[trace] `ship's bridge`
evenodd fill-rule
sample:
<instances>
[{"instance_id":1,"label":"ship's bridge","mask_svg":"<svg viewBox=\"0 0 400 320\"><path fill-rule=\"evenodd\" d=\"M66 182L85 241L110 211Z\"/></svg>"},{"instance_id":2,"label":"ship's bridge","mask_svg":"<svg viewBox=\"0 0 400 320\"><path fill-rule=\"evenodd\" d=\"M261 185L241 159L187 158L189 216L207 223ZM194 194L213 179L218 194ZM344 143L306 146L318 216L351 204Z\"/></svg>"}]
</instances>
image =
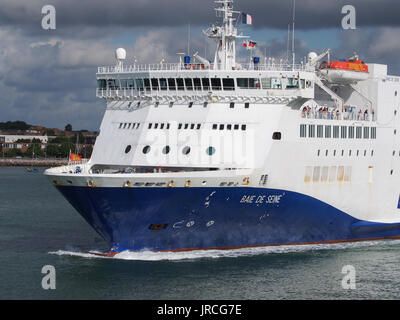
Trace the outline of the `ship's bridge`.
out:
<instances>
[{"instance_id":1,"label":"ship's bridge","mask_svg":"<svg viewBox=\"0 0 400 320\"><path fill-rule=\"evenodd\" d=\"M106 67L99 67L97 75L97 97L109 100L172 102L179 101L205 102L236 101L247 101L265 103L287 103L299 97L312 99L314 95L315 72L306 66L300 65L295 66L272 64L255 64L241 65L237 70L214 70L202 64L160 64Z\"/></svg>"}]
</instances>

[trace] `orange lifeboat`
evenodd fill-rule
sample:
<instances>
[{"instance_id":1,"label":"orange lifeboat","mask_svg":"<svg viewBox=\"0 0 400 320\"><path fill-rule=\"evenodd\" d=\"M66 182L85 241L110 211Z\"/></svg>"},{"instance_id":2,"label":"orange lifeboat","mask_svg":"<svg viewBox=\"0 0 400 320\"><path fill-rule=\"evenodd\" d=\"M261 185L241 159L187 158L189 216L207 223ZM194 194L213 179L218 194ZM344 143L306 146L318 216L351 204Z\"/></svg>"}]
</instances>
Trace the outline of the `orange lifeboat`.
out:
<instances>
[{"instance_id":1,"label":"orange lifeboat","mask_svg":"<svg viewBox=\"0 0 400 320\"><path fill-rule=\"evenodd\" d=\"M345 84L357 83L357 82L365 80L369 78L369 71L368 67L363 60L359 60L357 56L355 59L342 60L330 62L326 61L321 64L320 68L320 72L324 78L328 81L332 83Z\"/></svg>"}]
</instances>

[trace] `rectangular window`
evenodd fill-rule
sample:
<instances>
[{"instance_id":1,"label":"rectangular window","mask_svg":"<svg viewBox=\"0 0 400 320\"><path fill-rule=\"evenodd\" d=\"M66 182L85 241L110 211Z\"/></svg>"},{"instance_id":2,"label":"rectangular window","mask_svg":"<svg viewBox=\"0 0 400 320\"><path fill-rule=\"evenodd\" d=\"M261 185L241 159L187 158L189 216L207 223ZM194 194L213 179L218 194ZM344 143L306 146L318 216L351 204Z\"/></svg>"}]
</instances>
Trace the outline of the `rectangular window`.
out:
<instances>
[{"instance_id":1,"label":"rectangular window","mask_svg":"<svg viewBox=\"0 0 400 320\"><path fill-rule=\"evenodd\" d=\"M376 139L376 127L371 127L371 139Z\"/></svg>"},{"instance_id":2,"label":"rectangular window","mask_svg":"<svg viewBox=\"0 0 400 320\"><path fill-rule=\"evenodd\" d=\"M137 90L139 91L143 91L144 89L144 83L142 79L135 79L136 85Z\"/></svg>"},{"instance_id":3,"label":"rectangular window","mask_svg":"<svg viewBox=\"0 0 400 320\"><path fill-rule=\"evenodd\" d=\"M346 126L342 126L341 129L341 137L342 139L346 139L347 137L347 128Z\"/></svg>"},{"instance_id":4,"label":"rectangular window","mask_svg":"<svg viewBox=\"0 0 400 320\"><path fill-rule=\"evenodd\" d=\"M249 89L260 89L260 80L257 78L249 78Z\"/></svg>"},{"instance_id":5,"label":"rectangular window","mask_svg":"<svg viewBox=\"0 0 400 320\"><path fill-rule=\"evenodd\" d=\"M144 86L146 91L150 91L151 87L150 84L150 80L148 78L144 78L146 79L143 79L144 83Z\"/></svg>"},{"instance_id":6,"label":"rectangular window","mask_svg":"<svg viewBox=\"0 0 400 320\"><path fill-rule=\"evenodd\" d=\"M364 139L369 139L370 131L369 129L371 128L368 127L364 127Z\"/></svg>"},{"instance_id":7,"label":"rectangular window","mask_svg":"<svg viewBox=\"0 0 400 320\"><path fill-rule=\"evenodd\" d=\"M159 78L160 89L164 91L167 90L167 80L165 78L161 78L160 80Z\"/></svg>"},{"instance_id":8,"label":"rectangular window","mask_svg":"<svg viewBox=\"0 0 400 320\"><path fill-rule=\"evenodd\" d=\"M173 78L168 78L168 84L169 90L176 90L176 86L175 79Z\"/></svg>"},{"instance_id":9,"label":"rectangular window","mask_svg":"<svg viewBox=\"0 0 400 320\"><path fill-rule=\"evenodd\" d=\"M236 83L237 81L237 86L242 89L248 89L249 85L249 81L248 80L250 79L246 78L237 78L236 81L237 79Z\"/></svg>"},{"instance_id":10,"label":"rectangular window","mask_svg":"<svg viewBox=\"0 0 400 320\"><path fill-rule=\"evenodd\" d=\"M228 78L224 78L223 80L222 78L223 85L223 89L226 91L231 91L235 90L234 81L234 79Z\"/></svg>"},{"instance_id":11,"label":"rectangular window","mask_svg":"<svg viewBox=\"0 0 400 320\"><path fill-rule=\"evenodd\" d=\"M331 126L325 126L325 138L331 138Z\"/></svg>"},{"instance_id":12,"label":"rectangular window","mask_svg":"<svg viewBox=\"0 0 400 320\"><path fill-rule=\"evenodd\" d=\"M177 78L176 81L177 85L177 89L181 91L183 91L185 89L184 84L184 80L181 78Z\"/></svg>"},{"instance_id":13,"label":"rectangular window","mask_svg":"<svg viewBox=\"0 0 400 320\"><path fill-rule=\"evenodd\" d=\"M315 125L309 125L309 134L308 134L310 138L314 138L315 136Z\"/></svg>"},{"instance_id":14,"label":"rectangular window","mask_svg":"<svg viewBox=\"0 0 400 320\"><path fill-rule=\"evenodd\" d=\"M322 182L326 182L328 181L329 171L329 167L324 166L323 168L322 166L321 181Z\"/></svg>"},{"instance_id":15,"label":"rectangular window","mask_svg":"<svg viewBox=\"0 0 400 320\"><path fill-rule=\"evenodd\" d=\"M320 168L321 167L318 166L314 167L313 174L313 182L319 182L320 178Z\"/></svg>"},{"instance_id":16,"label":"rectangular window","mask_svg":"<svg viewBox=\"0 0 400 320\"><path fill-rule=\"evenodd\" d=\"M300 125L300 137L304 138L305 137L306 137L307 126L303 124L304 125Z\"/></svg>"},{"instance_id":17,"label":"rectangular window","mask_svg":"<svg viewBox=\"0 0 400 320\"><path fill-rule=\"evenodd\" d=\"M97 80L97 84L99 89L101 89L105 90L107 86L106 80Z\"/></svg>"},{"instance_id":18,"label":"rectangular window","mask_svg":"<svg viewBox=\"0 0 400 320\"><path fill-rule=\"evenodd\" d=\"M271 89L271 79L269 78L265 78L261 79L262 84L262 88L265 89Z\"/></svg>"},{"instance_id":19,"label":"rectangular window","mask_svg":"<svg viewBox=\"0 0 400 320\"><path fill-rule=\"evenodd\" d=\"M221 80L220 78L212 78L211 80L212 90L217 91L221 90L222 89Z\"/></svg>"},{"instance_id":20,"label":"rectangular window","mask_svg":"<svg viewBox=\"0 0 400 320\"><path fill-rule=\"evenodd\" d=\"M348 134L349 132L349 137L350 139L354 139L354 137L355 129L354 131L355 128L351 126L350 128L349 126L349 130Z\"/></svg>"},{"instance_id":21,"label":"rectangular window","mask_svg":"<svg viewBox=\"0 0 400 320\"><path fill-rule=\"evenodd\" d=\"M206 91L210 91L210 80L207 78L202 78L202 82L203 90Z\"/></svg>"},{"instance_id":22,"label":"rectangular window","mask_svg":"<svg viewBox=\"0 0 400 320\"><path fill-rule=\"evenodd\" d=\"M287 81L286 89L298 89L299 87L299 82L298 78L288 78Z\"/></svg>"},{"instance_id":23,"label":"rectangular window","mask_svg":"<svg viewBox=\"0 0 400 320\"><path fill-rule=\"evenodd\" d=\"M194 85L194 89L197 91L201 91L202 90L201 83L201 82L200 78L194 78L193 81Z\"/></svg>"},{"instance_id":24,"label":"rectangular window","mask_svg":"<svg viewBox=\"0 0 400 320\"><path fill-rule=\"evenodd\" d=\"M158 79L152 78L151 81L152 90L158 91L159 90L159 86Z\"/></svg>"},{"instance_id":25,"label":"rectangular window","mask_svg":"<svg viewBox=\"0 0 400 320\"><path fill-rule=\"evenodd\" d=\"M128 79L127 82L127 88L132 89L134 89L134 80L132 79Z\"/></svg>"},{"instance_id":26,"label":"rectangular window","mask_svg":"<svg viewBox=\"0 0 400 320\"><path fill-rule=\"evenodd\" d=\"M362 127L356 127L356 137L357 139L361 139L362 137Z\"/></svg>"},{"instance_id":27,"label":"rectangular window","mask_svg":"<svg viewBox=\"0 0 400 320\"><path fill-rule=\"evenodd\" d=\"M333 126L333 138L339 138L339 126Z\"/></svg>"},{"instance_id":28,"label":"rectangular window","mask_svg":"<svg viewBox=\"0 0 400 320\"><path fill-rule=\"evenodd\" d=\"M185 81L186 90L192 91L193 89L193 83L191 78L185 78L184 82Z\"/></svg>"},{"instance_id":29,"label":"rectangular window","mask_svg":"<svg viewBox=\"0 0 400 320\"><path fill-rule=\"evenodd\" d=\"M319 138L323 138L323 125L318 125L317 128L317 137Z\"/></svg>"},{"instance_id":30,"label":"rectangular window","mask_svg":"<svg viewBox=\"0 0 400 320\"><path fill-rule=\"evenodd\" d=\"M271 89L282 89L282 80L279 78L273 78L269 79L271 80Z\"/></svg>"}]
</instances>

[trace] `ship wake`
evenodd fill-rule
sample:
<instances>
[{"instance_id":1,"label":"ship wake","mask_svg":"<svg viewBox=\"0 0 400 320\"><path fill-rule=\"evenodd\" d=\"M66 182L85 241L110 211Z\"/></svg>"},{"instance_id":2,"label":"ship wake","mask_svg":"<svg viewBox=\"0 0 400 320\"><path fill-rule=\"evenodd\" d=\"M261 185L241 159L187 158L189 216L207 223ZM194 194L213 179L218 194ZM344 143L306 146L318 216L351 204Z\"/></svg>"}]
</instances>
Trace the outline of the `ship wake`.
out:
<instances>
[{"instance_id":1,"label":"ship wake","mask_svg":"<svg viewBox=\"0 0 400 320\"><path fill-rule=\"evenodd\" d=\"M400 245L400 240L382 240L378 241L371 241L347 243L329 244L297 245L280 246L266 247L248 248L228 250L200 250L180 252L167 252L139 251L140 252L125 251L113 255L95 250L91 251L58 250L48 253L61 256L70 256L84 258L92 258L125 260L140 261L176 261L189 260L208 259L235 258L256 256L270 254L279 254L302 253L325 250L340 250L353 249L376 246L389 245Z\"/></svg>"}]
</instances>

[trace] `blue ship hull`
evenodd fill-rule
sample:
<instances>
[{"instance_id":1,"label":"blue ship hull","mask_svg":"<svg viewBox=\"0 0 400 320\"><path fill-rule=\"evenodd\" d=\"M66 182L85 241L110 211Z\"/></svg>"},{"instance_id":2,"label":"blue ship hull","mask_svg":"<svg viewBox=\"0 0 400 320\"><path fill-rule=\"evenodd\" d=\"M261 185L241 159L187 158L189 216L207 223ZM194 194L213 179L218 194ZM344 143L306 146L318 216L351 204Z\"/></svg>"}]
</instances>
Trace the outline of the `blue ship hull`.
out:
<instances>
[{"instance_id":1,"label":"blue ship hull","mask_svg":"<svg viewBox=\"0 0 400 320\"><path fill-rule=\"evenodd\" d=\"M261 246L296 244L325 243L390 238L400 237L400 224L384 224L361 221L323 202L308 196L288 191L260 188L117 188L99 188L64 186L57 186L58 189L91 226L109 243L112 252L147 250L160 251L173 251L203 249L224 249Z\"/></svg>"}]
</instances>

